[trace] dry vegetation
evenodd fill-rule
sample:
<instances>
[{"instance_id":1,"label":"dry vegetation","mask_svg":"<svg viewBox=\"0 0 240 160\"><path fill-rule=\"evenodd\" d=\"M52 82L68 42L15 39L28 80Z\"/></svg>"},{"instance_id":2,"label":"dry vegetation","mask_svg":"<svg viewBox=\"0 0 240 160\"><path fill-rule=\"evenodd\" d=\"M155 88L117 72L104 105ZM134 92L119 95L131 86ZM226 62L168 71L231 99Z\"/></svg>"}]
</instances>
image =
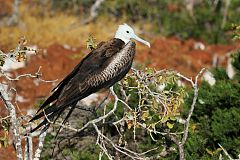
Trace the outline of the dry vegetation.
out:
<instances>
[{"instance_id":1,"label":"dry vegetation","mask_svg":"<svg viewBox=\"0 0 240 160\"><path fill-rule=\"evenodd\" d=\"M8 26L2 26L0 29L0 42L1 46L4 46L8 48L14 48L14 46L18 41L20 36L27 35L27 40L30 40L29 44L36 44L42 47L47 47L54 43L63 44L67 44L74 47L77 47L81 45L85 45L85 42L89 36L90 32L96 38L98 42L101 40L106 40L113 36L116 28L116 24L120 24L124 21L115 22L102 17L96 22L85 25L81 25L81 21L78 16L69 15L61 13L56 13L52 16L48 15L43 18L40 16L35 16L40 8L37 8L33 11L25 12L29 9L25 5L21 5L20 8L21 15L20 18L20 22L19 26L10 27ZM136 28L138 27L136 24Z\"/></svg>"}]
</instances>

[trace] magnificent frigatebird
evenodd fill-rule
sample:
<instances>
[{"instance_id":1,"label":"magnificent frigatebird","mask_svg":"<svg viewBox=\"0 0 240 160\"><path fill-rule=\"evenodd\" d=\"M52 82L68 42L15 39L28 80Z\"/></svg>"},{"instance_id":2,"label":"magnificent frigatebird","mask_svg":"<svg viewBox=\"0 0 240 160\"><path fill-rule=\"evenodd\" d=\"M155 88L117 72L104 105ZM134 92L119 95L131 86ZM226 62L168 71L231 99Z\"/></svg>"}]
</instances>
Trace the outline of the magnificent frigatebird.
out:
<instances>
[{"instance_id":1,"label":"magnificent frigatebird","mask_svg":"<svg viewBox=\"0 0 240 160\"><path fill-rule=\"evenodd\" d=\"M70 74L65 77L52 91L52 95L42 104L34 117L30 121L30 122L38 119L44 116L44 120L35 128L30 132L33 132L41 127L45 125L44 130L45 130L50 126L49 120L54 121L61 115L66 108L71 108L63 122L64 124L73 111L78 101L103 88L108 88L112 86L126 75L130 69L132 65L133 60L135 53L135 43L129 39L134 39L150 47L150 43L142 39L135 35L134 31L131 27L126 24L122 25L119 25L114 38L106 42L102 42L84 58L82 60L73 70Z\"/></svg>"}]
</instances>

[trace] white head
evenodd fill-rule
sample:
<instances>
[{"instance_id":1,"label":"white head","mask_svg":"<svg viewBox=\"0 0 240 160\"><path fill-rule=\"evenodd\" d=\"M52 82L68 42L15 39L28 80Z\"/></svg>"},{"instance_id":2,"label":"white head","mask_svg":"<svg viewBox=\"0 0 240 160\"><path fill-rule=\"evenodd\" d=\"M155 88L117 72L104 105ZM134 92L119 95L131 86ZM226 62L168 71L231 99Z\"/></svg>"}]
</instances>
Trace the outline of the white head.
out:
<instances>
[{"instance_id":1,"label":"white head","mask_svg":"<svg viewBox=\"0 0 240 160\"><path fill-rule=\"evenodd\" d=\"M125 42L126 45L130 40L130 39L134 39L148 46L149 47L150 47L150 43L142 39L135 35L134 31L131 27L126 24L122 24L124 25L119 25L117 32L116 30L115 38L121 39L121 40Z\"/></svg>"}]
</instances>

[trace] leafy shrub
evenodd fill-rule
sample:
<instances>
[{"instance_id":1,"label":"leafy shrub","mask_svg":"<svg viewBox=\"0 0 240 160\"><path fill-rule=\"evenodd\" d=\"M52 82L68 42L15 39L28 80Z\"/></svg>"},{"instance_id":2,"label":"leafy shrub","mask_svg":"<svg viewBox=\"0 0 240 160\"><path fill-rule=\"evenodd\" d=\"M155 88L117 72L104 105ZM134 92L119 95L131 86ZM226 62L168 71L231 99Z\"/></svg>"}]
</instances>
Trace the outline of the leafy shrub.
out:
<instances>
[{"instance_id":1,"label":"leafy shrub","mask_svg":"<svg viewBox=\"0 0 240 160\"><path fill-rule=\"evenodd\" d=\"M220 68L213 69L214 76L217 80L215 86L210 86L207 82L203 82L200 88L198 100L196 105L192 119L192 126L195 126L195 130L191 132L188 140L187 147L186 147L189 159L219 159L220 149L218 144L221 144L233 157L237 157L238 154L240 154L240 122L239 124L240 118L240 82L239 84L240 79L236 77L235 79L231 80L226 76L226 71ZM233 56L235 57L233 60L233 65L237 67L240 61L239 57L239 53ZM188 105L191 104L192 93L190 93L189 100L186 101L186 106L190 106ZM238 75L240 70L236 70Z\"/></svg>"},{"instance_id":2,"label":"leafy shrub","mask_svg":"<svg viewBox=\"0 0 240 160\"><path fill-rule=\"evenodd\" d=\"M214 141L218 143L222 143L220 144L225 147L226 150L234 155L238 155L240 152L240 142L239 138L240 132L239 127L240 129L240 108L231 107L230 109L217 109L217 110L213 112L211 127L213 140Z\"/></svg>"}]
</instances>

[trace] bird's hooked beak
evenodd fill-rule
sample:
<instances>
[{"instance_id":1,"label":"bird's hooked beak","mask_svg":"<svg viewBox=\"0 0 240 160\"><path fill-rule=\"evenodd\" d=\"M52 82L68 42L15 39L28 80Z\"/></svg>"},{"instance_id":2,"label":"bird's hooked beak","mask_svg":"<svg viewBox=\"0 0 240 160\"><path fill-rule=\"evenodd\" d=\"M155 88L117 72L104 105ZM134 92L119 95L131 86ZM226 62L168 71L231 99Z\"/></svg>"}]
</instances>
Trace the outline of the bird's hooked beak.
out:
<instances>
[{"instance_id":1,"label":"bird's hooked beak","mask_svg":"<svg viewBox=\"0 0 240 160\"><path fill-rule=\"evenodd\" d=\"M133 34L132 38L146 45L150 48L150 43L144 40L137 36L138 35Z\"/></svg>"}]
</instances>

